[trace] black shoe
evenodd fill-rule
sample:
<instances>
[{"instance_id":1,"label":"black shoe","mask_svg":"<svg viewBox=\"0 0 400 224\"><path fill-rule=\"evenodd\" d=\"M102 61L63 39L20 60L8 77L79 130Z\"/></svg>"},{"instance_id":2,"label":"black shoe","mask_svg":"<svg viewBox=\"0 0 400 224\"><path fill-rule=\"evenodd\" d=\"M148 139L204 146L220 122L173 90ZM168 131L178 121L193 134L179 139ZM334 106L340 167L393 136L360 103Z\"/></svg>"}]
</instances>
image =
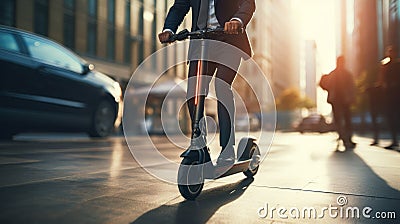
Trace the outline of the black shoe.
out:
<instances>
[{"instance_id":1,"label":"black shoe","mask_svg":"<svg viewBox=\"0 0 400 224\"><path fill-rule=\"evenodd\" d=\"M392 143L391 145L384 147L385 149L392 150L400 146L399 145L399 144Z\"/></svg>"},{"instance_id":2,"label":"black shoe","mask_svg":"<svg viewBox=\"0 0 400 224\"><path fill-rule=\"evenodd\" d=\"M355 148L357 144L353 142L348 142L344 143L346 149L350 149L350 150Z\"/></svg>"}]
</instances>

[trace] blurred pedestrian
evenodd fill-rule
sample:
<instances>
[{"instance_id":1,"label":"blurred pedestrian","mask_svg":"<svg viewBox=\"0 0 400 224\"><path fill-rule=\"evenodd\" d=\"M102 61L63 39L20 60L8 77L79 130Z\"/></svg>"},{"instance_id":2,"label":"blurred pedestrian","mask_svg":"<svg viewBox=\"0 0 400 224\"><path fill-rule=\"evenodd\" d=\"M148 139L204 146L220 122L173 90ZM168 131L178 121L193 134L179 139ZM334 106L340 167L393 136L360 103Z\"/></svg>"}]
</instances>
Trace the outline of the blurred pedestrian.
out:
<instances>
[{"instance_id":1,"label":"blurred pedestrian","mask_svg":"<svg viewBox=\"0 0 400 224\"><path fill-rule=\"evenodd\" d=\"M376 146L379 144L380 132L382 127L380 127L380 119L384 114L384 109L385 105L382 101L382 86L379 84L380 70L381 63L377 63L373 66L365 73L365 77L363 81L363 86L361 86L361 89L365 89L365 96L367 97L368 107L368 111L370 115L371 119L373 139L372 143L370 143L370 146Z\"/></svg>"},{"instance_id":2,"label":"blurred pedestrian","mask_svg":"<svg viewBox=\"0 0 400 224\"><path fill-rule=\"evenodd\" d=\"M397 136L399 134L400 124L400 66L400 60L397 56L397 49L393 46L389 46L386 51L387 56L382 62L380 77L380 83L383 87L383 91L384 101L386 105L386 120L388 124L392 139L392 143L384 148L387 149L394 149L399 146Z\"/></svg>"},{"instance_id":3,"label":"blurred pedestrian","mask_svg":"<svg viewBox=\"0 0 400 224\"><path fill-rule=\"evenodd\" d=\"M372 125L373 137L373 142L369 145L374 146L375 146L379 144L380 129L381 128L379 124L379 116L383 114L383 108L384 106L382 102L382 87L377 84L377 80L371 86L367 87L366 92L368 96L369 107L369 111L371 116Z\"/></svg>"},{"instance_id":4,"label":"blurred pedestrian","mask_svg":"<svg viewBox=\"0 0 400 224\"><path fill-rule=\"evenodd\" d=\"M328 101L332 106L335 127L337 132L339 135L339 139L342 140L347 150L348 149L352 149L357 145L352 140L353 131L352 127L351 118L351 106L355 99L355 85L354 80L352 75L345 67L345 60L344 56L339 56L337 59L337 65L335 69L327 75L322 76L320 83L321 88L328 91Z\"/></svg>"}]
</instances>

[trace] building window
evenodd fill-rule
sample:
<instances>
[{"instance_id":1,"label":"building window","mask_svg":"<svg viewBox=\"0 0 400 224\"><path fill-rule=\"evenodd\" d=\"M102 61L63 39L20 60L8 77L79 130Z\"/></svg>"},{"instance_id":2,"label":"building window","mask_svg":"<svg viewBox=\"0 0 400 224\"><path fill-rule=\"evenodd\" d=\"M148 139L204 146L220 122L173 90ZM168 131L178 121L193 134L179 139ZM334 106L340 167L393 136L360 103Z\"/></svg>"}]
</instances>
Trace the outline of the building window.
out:
<instances>
[{"instance_id":1,"label":"building window","mask_svg":"<svg viewBox=\"0 0 400 224\"><path fill-rule=\"evenodd\" d=\"M107 11L108 9L107 15L107 19L108 23L113 24L115 23L115 0L108 0L107 3Z\"/></svg>"},{"instance_id":2,"label":"building window","mask_svg":"<svg viewBox=\"0 0 400 224\"><path fill-rule=\"evenodd\" d=\"M139 10L137 24L138 28L137 35L140 39L137 41L138 49L138 64L140 64L144 59L144 17L144 0L140 0Z\"/></svg>"},{"instance_id":3,"label":"building window","mask_svg":"<svg viewBox=\"0 0 400 224\"><path fill-rule=\"evenodd\" d=\"M157 2L158 1L154 0L153 4L154 4L153 20L152 23L152 52L158 51L157 50L157 18ZM155 57L154 57L155 59L157 58Z\"/></svg>"},{"instance_id":4,"label":"building window","mask_svg":"<svg viewBox=\"0 0 400 224\"><path fill-rule=\"evenodd\" d=\"M107 3L107 19L108 23L107 40L107 59L114 60L115 58L115 0L108 0Z\"/></svg>"},{"instance_id":5,"label":"building window","mask_svg":"<svg viewBox=\"0 0 400 224\"><path fill-rule=\"evenodd\" d=\"M97 15L97 0L88 0L88 13L90 17L96 17Z\"/></svg>"},{"instance_id":6,"label":"building window","mask_svg":"<svg viewBox=\"0 0 400 224\"><path fill-rule=\"evenodd\" d=\"M74 10L75 6L75 0L64 0L64 8L71 10Z\"/></svg>"},{"instance_id":7,"label":"building window","mask_svg":"<svg viewBox=\"0 0 400 224\"><path fill-rule=\"evenodd\" d=\"M115 58L115 33L113 28L109 28L107 34L107 59L114 60Z\"/></svg>"},{"instance_id":8,"label":"building window","mask_svg":"<svg viewBox=\"0 0 400 224\"><path fill-rule=\"evenodd\" d=\"M132 56L131 55L131 6L130 1L128 1L126 2L125 15L125 38L124 57L124 62L129 64L130 63L131 63Z\"/></svg>"},{"instance_id":9,"label":"building window","mask_svg":"<svg viewBox=\"0 0 400 224\"><path fill-rule=\"evenodd\" d=\"M4 0L0 1L0 24L10 26L15 26L15 0Z\"/></svg>"},{"instance_id":10,"label":"building window","mask_svg":"<svg viewBox=\"0 0 400 224\"><path fill-rule=\"evenodd\" d=\"M97 36L97 4L98 4L97 0L88 0L88 25L87 44L87 53L92 56L96 56Z\"/></svg>"},{"instance_id":11,"label":"building window","mask_svg":"<svg viewBox=\"0 0 400 224\"><path fill-rule=\"evenodd\" d=\"M74 49L75 45L75 0L64 0L64 20L63 33L64 45L72 49Z\"/></svg>"},{"instance_id":12,"label":"building window","mask_svg":"<svg viewBox=\"0 0 400 224\"><path fill-rule=\"evenodd\" d=\"M49 13L48 0L35 0L34 5L34 32L41 35L47 36L48 34L48 25Z\"/></svg>"},{"instance_id":13,"label":"building window","mask_svg":"<svg viewBox=\"0 0 400 224\"><path fill-rule=\"evenodd\" d=\"M89 22L88 25L87 43L87 52L88 54L93 56L96 55L97 37L97 25L98 24Z\"/></svg>"}]
</instances>

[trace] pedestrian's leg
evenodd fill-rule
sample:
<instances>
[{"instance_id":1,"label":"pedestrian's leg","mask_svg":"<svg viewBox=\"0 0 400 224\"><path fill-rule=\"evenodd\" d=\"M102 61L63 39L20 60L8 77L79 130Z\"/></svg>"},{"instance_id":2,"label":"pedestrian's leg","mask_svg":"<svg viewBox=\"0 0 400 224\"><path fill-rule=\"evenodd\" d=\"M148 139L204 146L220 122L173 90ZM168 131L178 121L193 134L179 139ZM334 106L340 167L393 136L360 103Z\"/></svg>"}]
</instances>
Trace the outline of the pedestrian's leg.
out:
<instances>
[{"instance_id":1,"label":"pedestrian's leg","mask_svg":"<svg viewBox=\"0 0 400 224\"><path fill-rule=\"evenodd\" d=\"M389 110L389 126L392 138L392 142L393 146L397 141L395 140L397 139L396 134L397 136L396 131L396 122L397 124L396 119L397 121L396 116L397 116L393 110L393 108L390 112Z\"/></svg>"},{"instance_id":2,"label":"pedestrian's leg","mask_svg":"<svg viewBox=\"0 0 400 224\"><path fill-rule=\"evenodd\" d=\"M378 145L379 141L379 127L378 120L379 112L381 107L379 92L380 94L380 89L375 87L376 88L372 88L368 89L369 103L369 108L371 116L372 121L373 137L373 142L370 144L371 146Z\"/></svg>"},{"instance_id":3,"label":"pedestrian's leg","mask_svg":"<svg viewBox=\"0 0 400 224\"><path fill-rule=\"evenodd\" d=\"M343 117L342 113L341 106L336 104L332 104L332 108L334 119L334 123L337 134L338 132L339 138L340 140L344 141L344 138L342 130L342 117Z\"/></svg>"},{"instance_id":4,"label":"pedestrian's leg","mask_svg":"<svg viewBox=\"0 0 400 224\"><path fill-rule=\"evenodd\" d=\"M397 126L396 122L398 114L397 115L396 107L395 103L397 99L396 99L391 96L393 96L391 91L388 91L387 94L386 99L387 101L386 106L386 110L387 118L386 122L388 125L389 130L392 138L392 143L388 146L385 147L385 149L394 149L397 145L397 134L396 132Z\"/></svg>"},{"instance_id":5,"label":"pedestrian's leg","mask_svg":"<svg viewBox=\"0 0 400 224\"><path fill-rule=\"evenodd\" d=\"M389 110L389 120L390 130L392 137L392 146L396 146L397 144L397 118L399 115L397 112L397 105L394 104L394 102L396 102L394 98L392 101L393 103L390 109Z\"/></svg>"},{"instance_id":6,"label":"pedestrian's leg","mask_svg":"<svg viewBox=\"0 0 400 224\"><path fill-rule=\"evenodd\" d=\"M397 98L397 102L394 106L394 121L395 119L394 125L393 142L395 147L397 147L399 146L398 141L398 136L400 133L400 100L398 99Z\"/></svg>"},{"instance_id":7,"label":"pedestrian's leg","mask_svg":"<svg viewBox=\"0 0 400 224\"><path fill-rule=\"evenodd\" d=\"M347 148L353 148L357 145L352 141L353 131L353 130L351 118L351 114L350 105L344 105L343 107L344 123L345 121L343 133L345 140L345 144Z\"/></svg>"}]
</instances>

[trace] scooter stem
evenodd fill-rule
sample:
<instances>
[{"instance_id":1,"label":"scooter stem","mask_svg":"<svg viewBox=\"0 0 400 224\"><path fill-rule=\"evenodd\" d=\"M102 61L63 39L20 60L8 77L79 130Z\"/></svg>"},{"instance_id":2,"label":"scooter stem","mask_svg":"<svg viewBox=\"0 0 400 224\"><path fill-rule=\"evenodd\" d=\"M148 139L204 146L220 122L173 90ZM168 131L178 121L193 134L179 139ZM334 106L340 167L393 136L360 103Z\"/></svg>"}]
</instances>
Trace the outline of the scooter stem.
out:
<instances>
[{"instance_id":1,"label":"scooter stem","mask_svg":"<svg viewBox=\"0 0 400 224\"><path fill-rule=\"evenodd\" d=\"M200 137L202 135L206 136L206 133L202 133L200 126L200 121L204 112L205 95L206 93L205 88L203 82L203 74L205 74L205 70L206 66L205 67L203 61L205 54L206 56L206 44L204 40L202 38L201 42L200 57L197 64L196 81L195 97L194 110L194 121L192 125L192 139L196 139ZM203 130L206 131L208 130Z\"/></svg>"}]
</instances>

